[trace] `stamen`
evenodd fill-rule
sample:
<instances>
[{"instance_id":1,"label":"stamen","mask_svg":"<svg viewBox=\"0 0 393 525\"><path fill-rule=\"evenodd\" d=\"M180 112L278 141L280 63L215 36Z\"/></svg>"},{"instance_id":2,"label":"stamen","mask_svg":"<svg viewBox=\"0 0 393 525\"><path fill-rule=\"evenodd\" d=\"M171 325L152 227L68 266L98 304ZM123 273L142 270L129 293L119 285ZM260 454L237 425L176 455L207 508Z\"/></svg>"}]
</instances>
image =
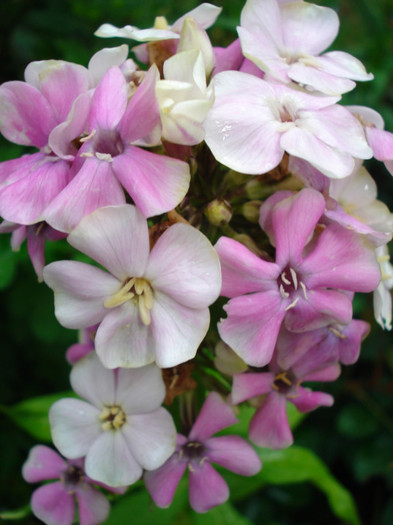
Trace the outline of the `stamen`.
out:
<instances>
[{"instance_id":1,"label":"stamen","mask_svg":"<svg viewBox=\"0 0 393 525\"><path fill-rule=\"evenodd\" d=\"M290 285L291 283L286 277L285 272L282 272L281 277L282 281L287 285ZM292 273L292 268L291 271Z\"/></svg>"},{"instance_id":2,"label":"stamen","mask_svg":"<svg viewBox=\"0 0 393 525\"><path fill-rule=\"evenodd\" d=\"M287 298L289 297L289 293L285 292L283 285L281 284L279 288L281 296L283 297L281 298Z\"/></svg>"},{"instance_id":3,"label":"stamen","mask_svg":"<svg viewBox=\"0 0 393 525\"><path fill-rule=\"evenodd\" d=\"M278 374L275 377L274 381L279 380L281 380L289 386L293 385L292 384L292 383L288 377L287 378L286 372L282 372Z\"/></svg>"},{"instance_id":4,"label":"stamen","mask_svg":"<svg viewBox=\"0 0 393 525\"><path fill-rule=\"evenodd\" d=\"M121 428L125 424L126 420L126 415L120 406L116 405L111 406L107 406L103 408L99 416L99 420L102 421L101 427L104 431L111 430L117 430Z\"/></svg>"},{"instance_id":5,"label":"stamen","mask_svg":"<svg viewBox=\"0 0 393 525\"><path fill-rule=\"evenodd\" d=\"M295 307L299 300L299 297L296 297L294 301L289 305L285 308L285 312L286 311L294 307Z\"/></svg>"},{"instance_id":6,"label":"stamen","mask_svg":"<svg viewBox=\"0 0 393 525\"><path fill-rule=\"evenodd\" d=\"M305 299L308 300L307 291L305 284L301 281L299 282L301 283L299 283L302 289L303 293Z\"/></svg>"},{"instance_id":7,"label":"stamen","mask_svg":"<svg viewBox=\"0 0 393 525\"><path fill-rule=\"evenodd\" d=\"M102 153L96 152L95 154L98 159L103 161L112 162L113 160L112 155L111 155L108 153Z\"/></svg>"},{"instance_id":8,"label":"stamen","mask_svg":"<svg viewBox=\"0 0 393 525\"><path fill-rule=\"evenodd\" d=\"M90 158L94 156L93 153L89 152L84 152L79 156L84 157Z\"/></svg>"},{"instance_id":9,"label":"stamen","mask_svg":"<svg viewBox=\"0 0 393 525\"><path fill-rule=\"evenodd\" d=\"M298 286L297 274L296 273L291 267L290 270L290 271L292 278L295 290L297 290Z\"/></svg>"},{"instance_id":10,"label":"stamen","mask_svg":"<svg viewBox=\"0 0 393 525\"><path fill-rule=\"evenodd\" d=\"M342 334L339 330L332 326L329 328L331 332L339 338L342 339L346 339L347 337L346 335Z\"/></svg>"},{"instance_id":11,"label":"stamen","mask_svg":"<svg viewBox=\"0 0 393 525\"><path fill-rule=\"evenodd\" d=\"M388 262L390 259L390 255L386 254L382 255L381 255L377 257L377 260L380 264L384 262Z\"/></svg>"},{"instance_id":12,"label":"stamen","mask_svg":"<svg viewBox=\"0 0 393 525\"><path fill-rule=\"evenodd\" d=\"M132 299L137 303L139 313L142 323L148 327L151 323L151 318L150 311L153 307L154 299L153 291L149 282L142 278L131 278L124 283L120 290L104 301L104 308L113 308L119 306Z\"/></svg>"},{"instance_id":13,"label":"stamen","mask_svg":"<svg viewBox=\"0 0 393 525\"><path fill-rule=\"evenodd\" d=\"M93 129L90 133L90 134L79 139L79 142L83 143L91 139L96 133L96 129Z\"/></svg>"}]
</instances>

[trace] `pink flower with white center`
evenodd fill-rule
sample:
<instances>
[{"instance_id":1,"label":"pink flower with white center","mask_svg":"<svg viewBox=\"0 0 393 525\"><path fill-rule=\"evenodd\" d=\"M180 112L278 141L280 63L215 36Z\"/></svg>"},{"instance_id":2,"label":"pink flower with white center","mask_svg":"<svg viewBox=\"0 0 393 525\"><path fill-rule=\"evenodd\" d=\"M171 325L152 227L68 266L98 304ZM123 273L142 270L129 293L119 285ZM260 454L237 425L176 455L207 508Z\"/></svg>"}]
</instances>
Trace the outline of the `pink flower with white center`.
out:
<instances>
[{"instance_id":1,"label":"pink flower with white center","mask_svg":"<svg viewBox=\"0 0 393 525\"><path fill-rule=\"evenodd\" d=\"M98 484L85 474L83 458L66 461L56 452L47 446L37 445L31 449L28 458L23 466L22 475L27 482L34 483L49 480L59 480L44 485L34 491L31 500L31 507L34 515L48 525L71 525L75 519L76 502L79 508L79 524L84 525L97 525L105 521L109 514L110 508L108 500L100 491L91 485Z\"/></svg>"},{"instance_id":2,"label":"pink flower with white center","mask_svg":"<svg viewBox=\"0 0 393 525\"><path fill-rule=\"evenodd\" d=\"M109 370L103 367L95 353L92 352L76 363L71 372L71 384L76 393L86 401L68 398L60 400L53 404L49 412L49 417L53 442L63 455L71 460L85 455L85 469L88 476L103 483L115 487L132 484L139 479L144 469L153 470L159 467L168 459L175 449L176 431L172 418L168 411L160 406L165 396L165 388L160 369L153 364L137 369L125 369Z\"/></svg>"},{"instance_id":3,"label":"pink flower with white center","mask_svg":"<svg viewBox=\"0 0 393 525\"><path fill-rule=\"evenodd\" d=\"M354 80L365 81L374 79L373 75L367 73L363 65L359 60L347 53L339 51L333 51L320 55L334 40L339 30L339 18L334 10L305 2L284 2L277 0L247 0L241 14L241 25L238 32L244 55L264 71L281 82L288 83L294 81L312 91L317 91L330 95L342 94L353 89L356 85Z\"/></svg>"},{"instance_id":4,"label":"pink flower with white center","mask_svg":"<svg viewBox=\"0 0 393 525\"><path fill-rule=\"evenodd\" d=\"M95 340L96 350L104 365L109 368L121 367L139 367L155 361L162 368L172 367L193 358L208 329L210 320L209 307L218 297L221 285L221 277L219 259L213 247L204 235L191 226L178 223L168 228L158 240L150 253L147 221L133 205L101 208L83 219L80 224L68 237L69 243L108 269L110 273L90 265L74 261L53 262L44 269L44 280L55 292L55 312L60 323L69 328L84 328L99 323Z\"/></svg>"},{"instance_id":5,"label":"pink flower with white center","mask_svg":"<svg viewBox=\"0 0 393 525\"><path fill-rule=\"evenodd\" d=\"M0 130L4 137L17 144L37 147L40 151L20 158L0 163L0 215L7 221L27 225L42 221L45 208L71 180L70 161L77 152L71 141L84 130L89 109L90 96L87 92L91 85L91 78L88 70L79 65L61 61L50 60L30 63L25 71L26 82L14 81L4 83L0 87ZM61 131L62 138L55 141L61 152L52 143L52 139Z\"/></svg>"},{"instance_id":6,"label":"pink flower with white center","mask_svg":"<svg viewBox=\"0 0 393 525\"><path fill-rule=\"evenodd\" d=\"M352 303L346 291L370 292L376 288L380 279L379 266L372 248L364 244L360 236L334 223L323 229L322 233L309 242L315 228L324 212L325 200L320 193L312 189L304 189L297 194L281 200L271 208L269 200L277 198L275 194L261 206L261 227L271 230L276 251L276 263L271 263L261 259L237 241L224 237L220 238L216 246L221 262L223 281L221 295L231 298L224 308L229 316L218 324L221 337L248 365L262 367L270 362L279 331L283 321L288 330L298 332L310 330L335 323L348 324L352 317Z\"/></svg>"},{"instance_id":7,"label":"pink flower with white center","mask_svg":"<svg viewBox=\"0 0 393 525\"><path fill-rule=\"evenodd\" d=\"M214 76L213 83L215 94L215 102L205 121L206 141L216 159L226 166L242 173L253 174L265 173L276 167L281 161L285 152L305 160L325 175L332 178L343 178L353 171L355 163L354 158L371 158L372 152L366 141L362 127L357 119L345 108L336 104L338 97L320 97L294 90L284 85L269 83L252 75L235 71L226 71Z\"/></svg>"},{"instance_id":8,"label":"pink flower with white center","mask_svg":"<svg viewBox=\"0 0 393 525\"><path fill-rule=\"evenodd\" d=\"M246 476L255 475L261 468L261 461L252 446L239 436L232 435L216 437L211 436L217 432L238 422L231 407L225 403L217 393L211 392L207 398L188 436L178 434L175 452L162 467L157 470L145 473L144 478L148 490L155 504L162 508L168 507L172 502L178 484L187 468L189 472L189 497L191 506L197 513L204 513L212 508L225 502L229 497L229 489L227 484L220 474L212 467L211 463L215 463L235 473Z\"/></svg>"},{"instance_id":9,"label":"pink flower with white center","mask_svg":"<svg viewBox=\"0 0 393 525\"><path fill-rule=\"evenodd\" d=\"M190 176L188 163L147 151L137 146L146 145L145 138L152 134L159 124L159 111L155 93L155 87L158 76L158 70L154 65L146 74L144 79L129 101L129 86L122 71L117 67L110 68L96 87L91 103L88 126L88 136L82 139L83 143L76 160L76 174L70 183L57 197L45 211L45 219L56 229L69 232L78 224L81 218L102 206L125 204L123 186L145 217L161 214L174 208L183 198L189 187Z\"/></svg>"},{"instance_id":10,"label":"pink flower with white center","mask_svg":"<svg viewBox=\"0 0 393 525\"><path fill-rule=\"evenodd\" d=\"M276 449L286 448L294 442L287 416L287 401L293 403L300 412L308 412L315 409L319 406L330 406L334 403L331 395L321 392L314 392L299 385L304 381L333 381L340 375L340 368L338 364L333 362L330 356L318 347L310 347L303 355L292 357L290 367L287 362L281 360L281 351L290 353L290 348L285 345L292 334L289 334L282 350L280 346L280 337L277 346L277 354L269 366L270 372L248 372L234 376L231 397L232 404L237 404L256 396L265 395L250 423L249 434L250 440L258 446Z\"/></svg>"}]
</instances>

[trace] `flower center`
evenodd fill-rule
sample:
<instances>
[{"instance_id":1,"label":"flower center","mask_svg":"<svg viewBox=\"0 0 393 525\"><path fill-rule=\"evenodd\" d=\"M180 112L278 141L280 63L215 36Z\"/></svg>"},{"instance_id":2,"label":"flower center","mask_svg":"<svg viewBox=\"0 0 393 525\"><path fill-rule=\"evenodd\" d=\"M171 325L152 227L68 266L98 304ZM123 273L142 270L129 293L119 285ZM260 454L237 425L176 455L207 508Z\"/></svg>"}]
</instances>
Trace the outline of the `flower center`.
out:
<instances>
[{"instance_id":1,"label":"flower center","mask_svg":"<svg viewBox=\"0 0 393 525\"><path fill-rule=\"evenodd\" d=\"M272 386L274 390L281 394L286 395L290 392L296 380L294 374L290 371L281 371L276 375L274 380Z\"/></svg>"},{"instance_id":2,"label":"flower center","mask_svg":"<svg viewBox=\"0 0 393 525\"><path fill-rule=\"evenodd\" d=\"M298 294L298 290L301 289L303 293L304 298L308 300L306 287L304 283L300 280L298 275L294 269L290 267L287 268L286 267L277 280L281 296L284 299L290 298L293 301L286 307L286 311L296 305L300 298Z\"/></svg>"},{"instance_id":3,"label":"flower center","mask_svg":"<svg viewBox=\"0 0 393 525\"><path fill-rule=\"evenodd\" d=\"M149 282L143 278L128 278L123 283L119 291L107 299L104 303L104 307L110 309L121 305L130 300L133 300L137 305L141 320L147 327L151 322L151 318L150 311L153 307L154 297L152 288Z\"/></svg>"},{"instance_id":4,"label":"flower center","mask_svg":"<svg viewBox=\"0 0 393 525\"><path fill-rule=\"evenodd\" d=\"M102 422L101 426L103 430L117 430L121 428L125 424L126 420L126 415L122 409L119 405L108 406L104 407L99 416L100 421Z\"/></svg>"},{"instance_id":5,"label":"flower center","mask_svg":"<svg viewBox=\"0 0 393 525\"><path fill-rule=\"evenodd\" d=\"M181 447L179 454L179 459L183 460L188 462L188 467L190 471L194 470L192 463L196 464L200 468L207 459L205 452L206 451L205 447L202 443L195 441L190 441Z\"/></svg>"},{"instance_id":6,"label":"flower center","mask_svg":"<svg viewBox=\"0 0 393 525\"><path fill-rule=\"evenodd\" d=\"M68 493L70 494L74 493L77 486L82 482L84 478L84 474L83 470L79 467L71 465L62 473L61 479Z\"/></svg>"}]
</instances>

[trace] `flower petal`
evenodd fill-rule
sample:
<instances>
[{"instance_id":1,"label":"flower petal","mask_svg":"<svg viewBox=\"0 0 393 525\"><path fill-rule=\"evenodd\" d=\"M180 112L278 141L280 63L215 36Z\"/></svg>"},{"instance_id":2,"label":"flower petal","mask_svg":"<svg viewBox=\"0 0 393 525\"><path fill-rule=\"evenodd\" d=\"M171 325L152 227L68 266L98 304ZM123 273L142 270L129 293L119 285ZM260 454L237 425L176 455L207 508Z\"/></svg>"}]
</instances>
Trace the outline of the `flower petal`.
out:
<instances>
[{"instance_id":1,"label":"flower petal","mask_svg":"<svg viewBox=\"0 0 393 525\"><path fill-rule=\"evenodd\" d=\"M279 394L272 393L267 396L251 420L249 431L249 437L252 442L259 446L274 449L281 449L290 446L293 442L293 437L288 422L286 404L286 397Z\"/></svg>"},{"instance_id":2,"label":"flower petal","mask_svg":"<svg viewBox=\"0 0 393 525\"><path fill-rule=\"evenodd\" d=\"M262 465L258 455L251 445L244 439L236 435L222 436L208 439L205 444L208 451L207 456L209 461L218 464L231 471L244 476L253 476L261 469Z\"/></svg>"},{"instance_id":3,"label":"flower petal","mask_svg":"<svg viewBox=\"0 0 393 525\"><path fill-rule=\"evenodd\" d=\"M143 414L156 410L163 402L165 395L165 385L162 378L161 370L156 365L149 365L144 367L135 369L127 369L121 368L117 371L116 382L116 403L122 407L126 414Z\"/></svg>"},{"instance_id":4,"label":"flower petal","mask_svg":"<svg viewBox=\"0 0 393 525\"><path fill-rule=\"evenodd\" d=\"M23 466L22 471L23 478L29 483L33 483L45 480L60 478L62 471L66 469L67 465L63 458L59 454L49 447L42 445L37 445L30 450L29 455Z\"/></svg>"},{"instance_id":5,"label":"flower petal","mask_svg":"<svg viewBox=\"0 0 393 525\"><path fill-rule=\"evenodd\" d=\"M32 496L31 503L33 514L40 520L49 525L72 525L75 513L75 504L73 495L67 493L62 482L56 482L42 486L35 490Z\"/></svg>"},{"instance_id":6,"label":"flower petal","mask_svg":"<svg viewBox=\"0 0 393 525\"><path fill-rule=\"evenodd\" d=\"M146 487L155 504L161 508L165 508L169 507L173 500L176 489L187 467L187 462L179 462L177 454L174 454L163 466L156 470L152 471L146 471L144 475L144 479Z\"/></svg>"},{"instance_id":7,"label":"flower petal","mask_svg":"<svg viewBox=\"0 0 393 525\"><path fill-rule=\"evenodd\" d=\"M208 461L205 461L201 467L197 468L189 473L189 497L191 506L197 513L204 513L214 507L223 503L229 499L229 489L227 484L220 474L212 467Z\"/></svg>"},{"instance_id":8,"label":"flower petal","mask_svg":"<svg viewBox=\"0 0 393 525\"><path fill-rule=\"evenodd\" d=\"M76 496L79 507L79 515L80 525L94 525L104 522L108 516L110 511L110 505L106 496L86 483L84 484L76 490Z\"/></svg>"},{"instance_id":9,"label":"flower petal","mask_svg":"<svg viewBox=\"0 0 393 525\"><path fill-rule=\"evenodd\" d=\"M314 410L320 406L333 406L334 400L332 396L323 392L314 392L308 389L299 386L296 392L297 396L290 400L296 407L300 412L308 412Z\"/></svg>"},{"instance_id":10,"label":"flower petal","mask_svg":"<svg viewBox=\"0 0 393 525\"><path fill-rule=\"evenodd\" d=\"M215 392L210 392L204 403L198 416L193 426L189 435L189 440L195 440L202 442L214 434L227 427L239 422L231 406L223 400L219 394Z\"/></svg>"},{"instance_id":11,"label":"flower petal","mask_svg":"<svg viewBox=\"0 0 393 525\"><path fill-rule=\"evenodd\" d=\"M104 75L95 89L91 104L89 122L89 131L96 129L110 130L114 129L121 119L126 109L127 103L127 85L125 77L118 67L113 66Z\"/></svg>"},{"instance_id":12,"label":"flower petal","mask_svg":"<svg viewBox=\"0 0 393 525\"><path fill-rule=\"evenodd\" d=\"M270 372L254 373L250 373L236 374L233 378L233 382L232 391L230 397L233 404L237 404L256 396L269 393L272 389L272 385L274 381L274 374Z\"/></svg>"}]
</instances>

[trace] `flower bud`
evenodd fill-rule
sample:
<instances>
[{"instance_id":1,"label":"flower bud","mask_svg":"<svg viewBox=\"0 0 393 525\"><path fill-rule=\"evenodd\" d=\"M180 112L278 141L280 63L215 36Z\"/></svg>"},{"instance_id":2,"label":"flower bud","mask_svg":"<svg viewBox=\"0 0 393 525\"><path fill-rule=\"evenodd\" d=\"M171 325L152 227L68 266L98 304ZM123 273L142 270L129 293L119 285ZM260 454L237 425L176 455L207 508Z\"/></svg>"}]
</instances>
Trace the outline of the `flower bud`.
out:
<instances>
[{"instance_id":1,"label":"flower bud","mask_svg":"<svg viewBox=\"0 0 393 525\"><path fill-rule=\"evenodd\" d=\"M177 54L183 51L196 50L201 52L203 59L207 76L209 77L215 65L215 58L213 48L206 32L197 22L193 17L186 17L181 30L180 38L177 50Z\"/></svg>"},{"instance_id":2,"label":"flower bud","mask_svg":"<svg viewBox=\"0 0 393 525\"><path fill-rule=\"evenodd\" d=\"M261 201L254 200L252 201L246 202L242 207L242 215L250 222L257 224L259 221L259 209L261 205Z\"/></svg>"},{"instance_id":3,"label":"flower bud","mask_svg":"<svg viewBox=\"0 0 393 525\"><path fill-rule=\"evenodd\" d=\"M215 199L207 205L204 213L210 223L216 226L223 226L229 223L232 217L232 208L228 202L220 199Z\"/></svg>"}]
</instances>

